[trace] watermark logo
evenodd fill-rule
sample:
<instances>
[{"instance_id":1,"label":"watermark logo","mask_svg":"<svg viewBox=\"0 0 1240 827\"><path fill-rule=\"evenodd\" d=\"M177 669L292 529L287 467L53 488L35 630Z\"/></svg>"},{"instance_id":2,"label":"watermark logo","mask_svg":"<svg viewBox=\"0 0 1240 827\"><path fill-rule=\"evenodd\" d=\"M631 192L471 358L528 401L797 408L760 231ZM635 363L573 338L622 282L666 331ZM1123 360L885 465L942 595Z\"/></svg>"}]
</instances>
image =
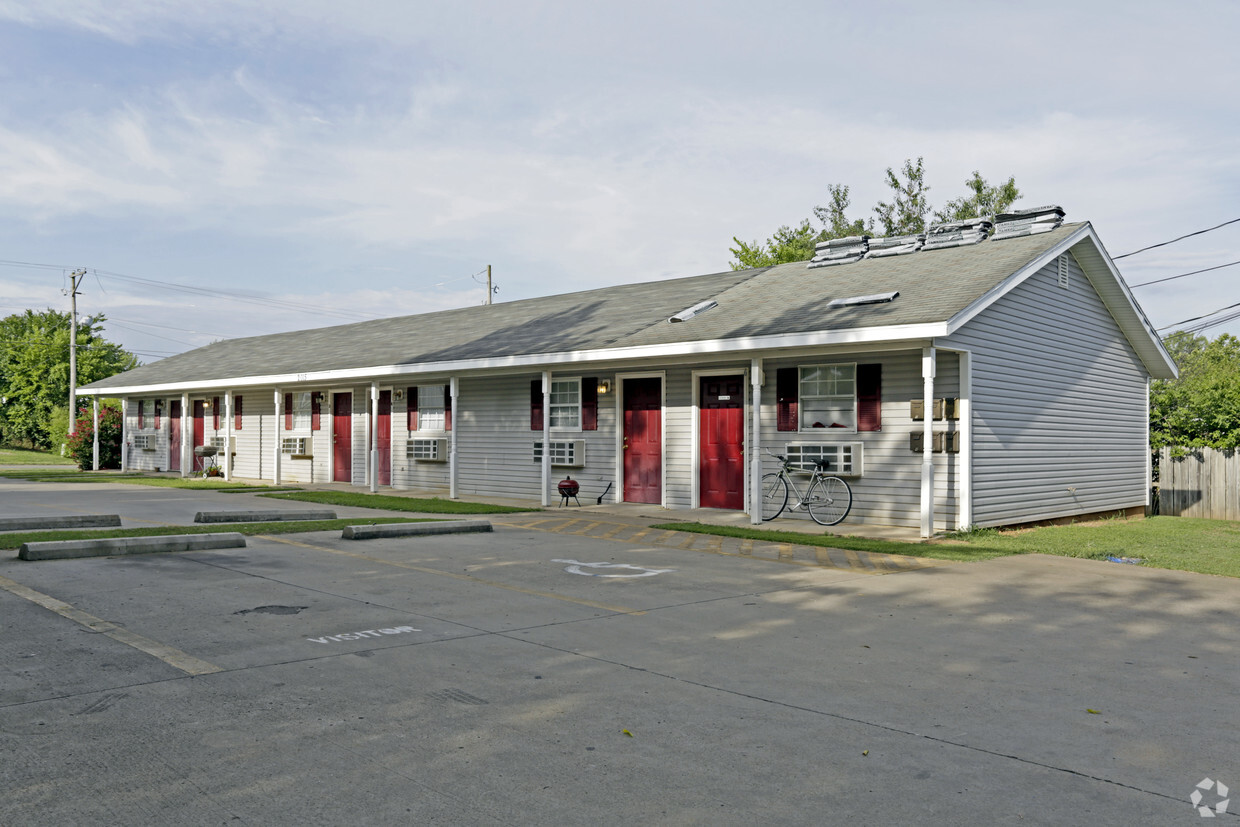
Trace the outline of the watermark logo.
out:
<instances>
[{"instance_id":1,"label":"watermark logo","mask_svg":"<svg viewBox=\"0 0 1240 827\"><path fill-rule=\"evenodd\" d=\"M1220 781L1214 781L1207 776L1196 785L1190 796L1190 801L1201 817L1210 818L1226 813L1230 802L1228 787ZM1218 800L1212 806L1203 802L1211 792Z\"/></svg>"}]
</instances>

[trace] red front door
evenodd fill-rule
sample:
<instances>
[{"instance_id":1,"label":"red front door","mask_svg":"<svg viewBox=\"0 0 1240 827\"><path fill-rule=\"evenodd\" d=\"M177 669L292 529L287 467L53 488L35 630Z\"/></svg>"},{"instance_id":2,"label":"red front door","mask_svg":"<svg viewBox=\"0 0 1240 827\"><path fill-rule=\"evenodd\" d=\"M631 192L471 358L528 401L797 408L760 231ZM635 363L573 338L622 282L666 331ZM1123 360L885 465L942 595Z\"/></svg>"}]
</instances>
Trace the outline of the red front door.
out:
<instances>
[{"instance_id":1,"label":"red front door","mask_svg":"<svg viewBox=\"0 0 1240 827\"><path fill-rule=\"evenodd\" d=\"M351 421L352 393L338 393L334 395L333 408L333 481L342 482L352 482L352 425Z\"/></svg>"},{"instance_id":2,"label":"red front door","mask_svg":"<svg viewBox=\"0 0 1240 827\"><path fill-rule=\"evenodd\" d=\"M392 395L390 390L384 390L379 393L376 427L377 459L377 480L379 485L391 485L391 411Z\"/></svg>"},{"instance_id":3,"label":"red front door","mask_svg":"<svg viewBox=\"0 0 1240 827\"><path fill-rule=\"evenodd\" d=\"M744 508L744 462L743 453L744 431L744 377L740 376L702 377L700 387L700 420L699 425L700 453L699 469L700 507L740 510Z\"/></svg>"},{"instance_id":4,"label":"red front door","mask_svg":"<svg viewBox=\"0 0 1240 827\"><path fill-rule=\"evenodd\" d=\"M181 471L182 404L180 400L175 400L170 403L169 424L169 448L168 471Z\"/></svg>"},{"instance_id":5,"label":"red front door","mask_svg":"<svg viewBox=\"0 0 1240 827\"><path fill-rule=\"evenodd\" d=\"M205 425L204 412L205 400L194 400L192 404L192 450L205 444ZM207 463L199 458L197 454L193 454L192 469L197 472L206 468Z\"/></svg>"},{"instance_id":6,"label":"red front door","mask_svg":"<svg viewBox=\"0 0 1240 827\"><path fill-rule=\"evenodd\" d=\"M662 406L660 377L624 379L624 430L623 435L624 501L661 504L662 448L661 428Z\"/></svg>"}]
</instances>

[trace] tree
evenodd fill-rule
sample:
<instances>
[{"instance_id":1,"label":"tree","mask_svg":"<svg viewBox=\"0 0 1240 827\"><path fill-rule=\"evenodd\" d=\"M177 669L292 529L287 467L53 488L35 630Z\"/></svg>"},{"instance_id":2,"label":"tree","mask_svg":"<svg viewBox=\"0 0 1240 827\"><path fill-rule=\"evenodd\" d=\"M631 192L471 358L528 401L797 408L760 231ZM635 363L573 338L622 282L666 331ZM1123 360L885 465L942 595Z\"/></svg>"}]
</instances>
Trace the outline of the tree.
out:
<instances>
[{"instance_id":1,"label":"tree","mask_svg":"<svg viewBox=\"0 0 1240 827\"><path fill-rule=\"evenodd\" d=\"M49 309L37 312L29 310L0 319L0 437L5 443L50 448L50 429L54 408L68 406L69 378L70 314ZM137 357L101 337L102 316L86 324L79 322L77 337L77 377L79 386L137 367Z\"/></svg>"},{"instance_id":2,"label":"tree","mask_svg":"<svg viewBox=\"0 0 1240 827\"><path fill-rule=\"evenodd\" d=\"M970 193L946 203L941 210L933 210L927 196L930 188L925 184L924 160L920 156L915 163L907 159L898 173L892 168L886 169L886 185L894 192L890 201L880 201L872 210L875 216L867 222L846 216L851 201L849 187L839 184L828 185L830 200L827 206L816 206L812 212L823 228L815 233L808 219L794 227L782 226L766 241L743 242L734 237L732 269L737 270L811 259L817 243L831 239L862 235L901 235L922 232L926 229L928 214L937 223L987 216L1006 211L1021 196L1013 177L994 187L975 170L965 184Z\"/></svg>"},{"instance_id":3,"label":"tree","mask_svg":"<svg viewBox=\"0 0 1240 827\"><path fill-rule=\"evenodd\" d=\"M1186 332L1176 332L1165 338L1164 343L1179 368L1180 374L1176 380L1158 380L1151 383L1150 405L1151 447L1208 447L1224 449L1240 447L1240 339L1225 333L1213 340Z\"/></svg>"},{"instance_id":4,"label":"tree","mask_svg":"<svg viewBox=\"0 0 1240 827\"><path fill-rule=\"evenodd\" d=\"M119 408L112 405L105 405L100 407L99 420L99 447L100 469L116 469L121 467L121 458L122 416ZM94 422L93 413L85 413L77 419L76 432L67 437L67 449L70 456L74 459L81 470L93 469L94 445Z\"/></svg>"}]
</instances>

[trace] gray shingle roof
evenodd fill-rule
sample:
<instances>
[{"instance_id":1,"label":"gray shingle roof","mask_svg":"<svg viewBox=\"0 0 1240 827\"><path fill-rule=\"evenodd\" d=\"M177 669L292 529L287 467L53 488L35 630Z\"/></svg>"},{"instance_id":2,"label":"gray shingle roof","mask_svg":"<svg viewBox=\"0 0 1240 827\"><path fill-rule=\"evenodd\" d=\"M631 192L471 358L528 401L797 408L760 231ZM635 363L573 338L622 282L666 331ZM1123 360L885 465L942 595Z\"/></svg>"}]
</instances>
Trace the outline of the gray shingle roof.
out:
<instances>
[{"instance_id":1,"label":"gray shingle roof","mask_svg":"<svg viewBox=\"0 0 1240 827\"><path fill-rule=\"evenodd\" d=\"M646 345L662 345L756 336L945 322L1081 227L1075 223L1044 234L813 269L805 261L759 269L612 287L506 303L307 330L222 341L87 385L82 390L215 381L238 377L366 368ZM831 299L899 290L900 297L888 304L827 308ZM668 324L668 317L706 299L716 299L718 306L682 324Z\"/></svg>"}]
</instances>

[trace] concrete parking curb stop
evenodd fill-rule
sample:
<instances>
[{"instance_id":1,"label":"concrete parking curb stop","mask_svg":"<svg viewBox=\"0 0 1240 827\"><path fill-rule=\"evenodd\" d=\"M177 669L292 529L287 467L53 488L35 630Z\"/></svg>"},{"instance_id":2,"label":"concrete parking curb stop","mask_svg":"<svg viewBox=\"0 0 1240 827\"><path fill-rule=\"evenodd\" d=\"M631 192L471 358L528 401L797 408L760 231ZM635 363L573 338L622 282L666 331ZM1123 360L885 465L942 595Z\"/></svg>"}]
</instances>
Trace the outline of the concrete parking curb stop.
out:
<instances>
[{"instance_id":1,"label":"concrete parking curb stop","mask_svg":"<svg viewBox=\"0 0 1240 827\"><path fill-rule=\"evenodd\" d=\"M50 529L65 529L95 527L109 527L122 526L120 515L70 515L68 516L45 516L6 518L0 519L0 531L16 531Z\"/></svg>"},{"instance_id":2,"label":"concrete parking curb stop","mask_svg":"<svg viewBox=\"0 0 1240 827\"><path fill-rule=\"evenodd\" d=\"M223 523L246 522L286 521L302 521L333 520L337 519L336 512L328 510L269 510L267 511L224 511L196 512L194 519L194 523Z\"/></svg>"},{"instance_id":3,"label":"concrete parking curb stop","mask_svg":"<svg viewBox=\"0 0 1240 827\"><path fill-rule=\"evenodd\" d=\"M405 536L418 536L462 533L489 532L493 531L492 524L486 520L467 520L463 521L439 521L433 522L348 526L343 529L342 538L355 540Z\"/></svg>"},{"instance_id":4,"label":"concrete parking curb stop","mask_svg":"<svg viewBox=\"0 0 1240 827\"><path fill-rule=\"evenodd\" d=\"M37 542L25 543L19 548L18 559L30 561L169 552L245 547L247 542L241 533L219 533L214 534L183 535Z\"/></svg>"}]
</instances>

